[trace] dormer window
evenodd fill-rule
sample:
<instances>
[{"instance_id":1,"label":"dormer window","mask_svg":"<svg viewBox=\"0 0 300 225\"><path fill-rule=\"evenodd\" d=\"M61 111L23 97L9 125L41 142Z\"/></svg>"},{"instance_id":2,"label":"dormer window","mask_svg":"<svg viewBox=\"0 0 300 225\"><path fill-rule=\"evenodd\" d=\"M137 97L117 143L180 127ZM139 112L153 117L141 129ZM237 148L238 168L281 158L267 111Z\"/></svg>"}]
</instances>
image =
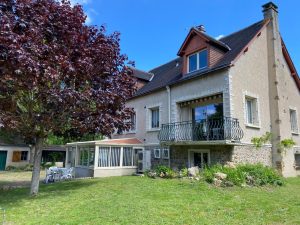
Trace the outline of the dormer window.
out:
<instances>
[{"instance_id":1,"label":"dormer window","mask_svg":"<svg viewBox=\"0 0 300 225\"><path fill-rule=\"evenodd\" d=\"M208 65L208 58L207 49L200 51L192 54L188 56L188 71L189 73L194 71L206 68Z\"/></svg>"}]
</instances>

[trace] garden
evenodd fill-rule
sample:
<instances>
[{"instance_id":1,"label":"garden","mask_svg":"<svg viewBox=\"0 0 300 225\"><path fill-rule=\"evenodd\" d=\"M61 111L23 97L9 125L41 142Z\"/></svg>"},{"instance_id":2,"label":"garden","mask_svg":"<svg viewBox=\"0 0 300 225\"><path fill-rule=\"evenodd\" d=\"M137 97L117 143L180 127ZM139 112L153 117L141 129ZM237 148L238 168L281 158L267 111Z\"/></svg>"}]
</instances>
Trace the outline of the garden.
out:
<instances>
[{"instance_id":1,"label":"garden","mask_svg":"<svg viewBox=\"0 0 300 225\"><path fill-rule=\"evenodd\" d=\"M300 224L300 196L297 190L300 190L300 178L282 178L271 169L260 165L248 165L232 167L216 165L212 167L208 167L200 173L190 177L192 171L185 169L178 171L171 170L167 167L159 167L152 171L148 171L148 176L130 176L74 180L49 184L41 184L39 195L32 197L28 196L29 187L18 188L0 191L0 208L5 209L5 224ZM22 174L30 172L11 172L7 171L0 174L0 181L5 177L6 182L13 180L17 173L20 181ZM217 188L214 182L217 173L221 176L226 173L226 178L219 177L221 183ZM234 184L228 185L228 181ZM147 177L152 174L151 178Z\"/></svg>"}]
</instances>

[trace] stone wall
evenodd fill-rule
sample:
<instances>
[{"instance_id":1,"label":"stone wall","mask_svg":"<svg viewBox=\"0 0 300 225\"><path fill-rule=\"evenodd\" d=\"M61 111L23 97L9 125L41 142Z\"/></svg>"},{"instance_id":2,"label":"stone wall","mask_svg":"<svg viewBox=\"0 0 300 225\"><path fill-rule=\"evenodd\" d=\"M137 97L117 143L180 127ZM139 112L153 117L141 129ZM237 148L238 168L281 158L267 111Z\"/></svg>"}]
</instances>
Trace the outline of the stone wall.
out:
<instances>
[{"instance_id":1,"label":"stone wall","mask_svg":"<svg viewBox=\"0 0 300 225\"><path fill-rule=\"evenodd\" d=\"M169 159L163 159L162 157L162 147L158 145L159 146L147 146L146 145L145 150L150 150L151 152L151 169L154 169L159 165L169 166ZM160 158L155 158L154 155L154 149L155 149L158 148L161 150L161 153Z\"/></svg>"},{"instance_id":2,"label":"stone wall","mask_svg":"<svg viewBox=\"0 0 300 225\"><path fill-rule=\"evenodd\" d=\"M189 167L189 157L188 155L189 149L197 149L201 150L202 149L204 150L209 149L210 151L210 160L212 165L218 163L223 164L230 160L231 158L232 146L174 146L170 148L170 165L172 169L178 169L185 168Z\"/></svg>"},{"instance_id":3,"label":"stone wall","mask_svg":"<svg viewBox=\"0 0 300 225\"><path fill-rule=\"evenodd\" d=\"M252 145L245 145L241 146L234 146L233 148L231 160L232 161L237 164L242 163L248 163L252 164L257 163L261 163L264 165L268 166L272 166L272 151L271 147L265 146L262 147L257 149Z\"/></svg>"}]
</instances>

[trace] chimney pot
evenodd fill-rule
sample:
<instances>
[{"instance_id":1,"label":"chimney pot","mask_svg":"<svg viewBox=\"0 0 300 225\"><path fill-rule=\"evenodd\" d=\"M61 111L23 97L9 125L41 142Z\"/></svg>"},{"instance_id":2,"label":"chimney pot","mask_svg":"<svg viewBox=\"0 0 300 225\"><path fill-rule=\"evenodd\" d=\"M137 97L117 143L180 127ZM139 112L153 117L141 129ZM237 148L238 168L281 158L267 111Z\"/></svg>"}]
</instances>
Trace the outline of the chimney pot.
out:
<instances>
[{"instance_id":1,"label":"chimney pot","mask_svg":"<svg viewBox=\"0 0 300 225\"><path fill-rule=\"evenodd\" d=\"M263 12L265 12L271 9L277 12L278 6L272 2L269 2L267 3L262 6L263 8Z\"/></svg>"}]
</instances>

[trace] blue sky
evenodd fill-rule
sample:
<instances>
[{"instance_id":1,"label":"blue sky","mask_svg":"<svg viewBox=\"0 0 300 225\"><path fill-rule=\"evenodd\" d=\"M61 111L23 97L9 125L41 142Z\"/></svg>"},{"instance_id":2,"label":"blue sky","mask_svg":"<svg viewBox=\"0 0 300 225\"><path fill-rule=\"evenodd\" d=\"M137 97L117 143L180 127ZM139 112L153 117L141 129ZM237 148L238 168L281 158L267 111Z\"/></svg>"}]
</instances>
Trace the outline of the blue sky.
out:
<instances>
[{"instance_id":1,"label":"blue sky","mask_svg":"<svg viewBox=\"0 0 300 225\"><path fill-rule=\"evenodd\" d=\"M189 30L193 26L202 24L205 25L207 34L217 38L220 35L227 35L252 24L263 18L261 6L269 0L253 0L249 1L235 0L212 0L208 1L192 0L185 1L173 0L72 0L73 3L77 2L83 5L85 11L88 16L87 24L98 25L105 24L108 32L119 31L121 34L121 46L122 52L128 55L129 59L135 61L137 68L147 71L171 60L177 57L176 54ZM277 0L273 2L279 6L279 20L281 33L299 74L300 72L300 46L298 40L300 36L300 0Z\"/></svg>"}]
</instances>

